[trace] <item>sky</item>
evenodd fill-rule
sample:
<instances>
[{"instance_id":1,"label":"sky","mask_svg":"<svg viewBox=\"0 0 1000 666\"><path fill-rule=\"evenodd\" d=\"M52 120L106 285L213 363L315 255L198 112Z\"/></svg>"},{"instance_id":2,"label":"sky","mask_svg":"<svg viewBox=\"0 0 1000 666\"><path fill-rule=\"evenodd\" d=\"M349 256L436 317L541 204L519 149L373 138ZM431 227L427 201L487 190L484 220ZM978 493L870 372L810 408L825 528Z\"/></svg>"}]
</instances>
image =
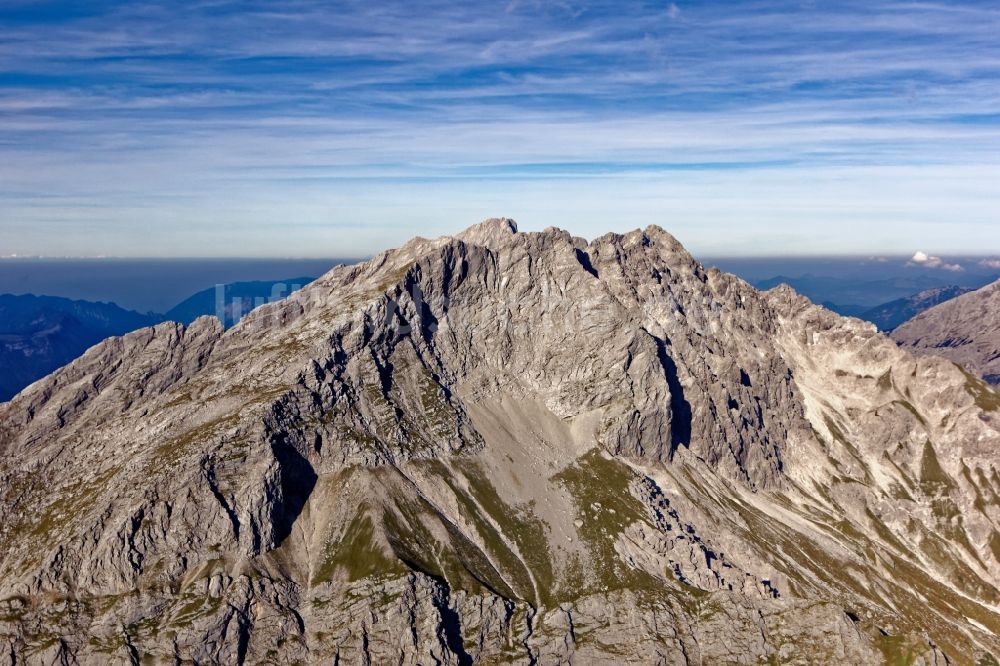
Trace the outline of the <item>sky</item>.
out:
<instances>
[{"instance_id":1,"label":"sky","mask_svg":"<svg viewBox=\"0 0 1000 666\"><path fill-rule=\"evenodd\" d=\"M525 231L556 225L586 238L658 223L702 255L921 254L928 257L1000 253L1000 7L996 2L599 2L508 0L501 2L340 2L229 0L146 2L0 0L0 255L302 257L363 256L419 236L453 233L489 216L512 216Z\"/></svg>"}]
</instances>

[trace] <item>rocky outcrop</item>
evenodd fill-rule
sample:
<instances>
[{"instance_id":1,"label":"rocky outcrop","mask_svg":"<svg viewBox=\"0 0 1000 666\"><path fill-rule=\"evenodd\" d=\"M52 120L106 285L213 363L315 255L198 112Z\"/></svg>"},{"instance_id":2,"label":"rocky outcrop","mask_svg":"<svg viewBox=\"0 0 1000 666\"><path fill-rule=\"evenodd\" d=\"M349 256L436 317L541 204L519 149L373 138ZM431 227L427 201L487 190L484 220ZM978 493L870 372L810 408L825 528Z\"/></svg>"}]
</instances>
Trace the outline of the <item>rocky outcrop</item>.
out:
<instances>
[{"instance_id":1,"label":"rocky outcrop","mask_svg":"<svg viewBox=\"0 0 1000 666\"><path fill-rule=\"evenodd\" d=\"M954 298L923 312L903 324L893 331L892 336L897 343L916 354L942 356L955 362L994 385L1000 383L1000 280L977 290Z\"/></svg>"},{"instance_id":2,"label":"rocky outcrop","mask_svg":"<svg viewBox=\"0 0 1000 666\"><path fill-rule=\"evenodd\" d=\"M0 408L0 641L10 662L419 663L870 663L970 663L1000 655L1000 559L997 394L943 359L913 357L863 322L838 317L783 287L763 294L733 276L702 267L667 232L655 227L587 242L556 229L520 234L511 220L489 220L454 237L417 239L359 265L336 269L283 301L260 307L228 331L208 317L186 327L169 323L109 340Z\"/></svg>"}]
</instances>

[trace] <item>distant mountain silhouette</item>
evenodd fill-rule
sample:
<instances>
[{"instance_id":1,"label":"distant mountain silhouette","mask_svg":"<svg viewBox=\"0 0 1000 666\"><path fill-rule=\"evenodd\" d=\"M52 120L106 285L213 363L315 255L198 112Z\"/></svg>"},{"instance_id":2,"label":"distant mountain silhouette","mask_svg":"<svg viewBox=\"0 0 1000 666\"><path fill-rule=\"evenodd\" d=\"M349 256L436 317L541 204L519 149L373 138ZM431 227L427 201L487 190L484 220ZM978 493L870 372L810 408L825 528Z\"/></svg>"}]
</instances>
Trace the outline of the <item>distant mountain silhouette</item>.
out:
<instances>
[{"instance_id":1,"label":"distant mountain silhouette","mask_svg":"<svg viewBox=\"0 0 1000 666\"><path fill-rule=\"evenodd\" d=\"M883 332L891 331L910 319L934 306L971 291L970 287L948 286L923 291L908 297L894 300L858 314L859 318L872 322Z\"/></svg>"},{"instance_id":2,"label":"distant mountain silhouette","mask_svg":"<svg viewBox=\"0 0 1000 666\"><path fill-rule=\"evenodd\" d=\"M300 277L282 280L235 282L206 289L197 293L186 299L168 311L164 317L168 320L188 324L203 315L217 316L227 328L238 322L240 318L259 305L281 299L313 281L313 277Z\"/></svg>"},{"instance_id":3,"label":"distant mountain silhouette","mask_svg":"<svg viewBox=\"0 0 1000 666\"><path fill-rule=\"evenodd\" d=\"M158 323L163 319L161 315L140 313L124 309L112 303L100 303L45 296L0 294L0 396L0 401L8 400L26 386L81 355L86 349L106 338Z\"/></svg>"},{"instance_id":4,"label":"distant mountain silhouette","mask_svg":"<svg viewBox=\"0 0 1000 666\"><path fill-rule=\"evenodd\" d=\"M815 303L819 303L840 314L851 316L858 316L870 309L897 299L907 298L921 291L952 286L942 278L922 275L873 280L842 278L806 274L799 277L792 277L781 275L763 280L758 280L753 283L758 289L767 290L786 283Z\"/></svg>"},{"instance_id":5,"label":"distant mountain silhouette","mask_svg":"<svg viewBox=\"0 0 1000 666\"><path fill-rule=\"evenodd\" d=\"M151 313L144 314L124 309L113 303L83 301L49 296L0 294L0 402L9 400L25 387L82 355L88 348L107 338L166 321L176 321L187 324L204 315L218 316L226 327L232 326L244 315L258 305L283 298L293 291L311 282L314 278L301 277L284 280L237 282L203 290L186 299L165 314Z\"/></svg>"}]
</instances>

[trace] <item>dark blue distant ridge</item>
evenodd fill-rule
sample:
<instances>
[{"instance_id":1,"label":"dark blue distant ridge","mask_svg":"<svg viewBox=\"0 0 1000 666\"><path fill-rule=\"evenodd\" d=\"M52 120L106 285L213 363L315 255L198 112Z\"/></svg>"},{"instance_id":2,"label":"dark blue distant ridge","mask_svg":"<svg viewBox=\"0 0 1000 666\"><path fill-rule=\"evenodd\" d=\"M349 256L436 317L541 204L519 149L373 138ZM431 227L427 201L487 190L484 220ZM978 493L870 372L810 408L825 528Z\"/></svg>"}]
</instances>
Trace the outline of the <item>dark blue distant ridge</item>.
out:
<instances>
[{"instance_id":1,"label":"dark blue distant ridge","mask_svg":"<svg viewBox=\"0 0 1000 666\"><path fill-rule=\"evenodd\" d=\"M69 299L63 297L7 294L0 295L0 402L9 400L25 387L82 355L88 348L109 337L120 335L168 320L188 324L203 315L217 315L226 327L231 326L254 307L283 298L314 280L311 276L282 280L238 282L205 289L184 300L164 314L135 312L111 303Z\"/></svg>"},{"instance_id":2,"label":"dark blue distant ridge","mask_svg":"<svg viewBox=\"0 0 1000 666\"><path fill-rule=\"evenodd\" d=\"M0 294L0 401L7 401L26 386L78 357L89 347L110 336L119 335L161 322L162 317L154 314L144 314L124 309L112 303L99 303L46 296Z\"/></svg>"},{"instance_id":3,"label":"dark blue distant ridge","mask_svg":"<svg viewBox=\"0 0 1000 666\"><path fill-rule=\"evenodd\" d=\"M168 311L164 317L169 320L188 324L203 315L216 315L227 328L238 322L240 318L259 305L281 299L312 282L316 278L310 277L299 277L282 280L270 281L249 281L221 285L198 292Z\"/></svg>"}]
</instances>

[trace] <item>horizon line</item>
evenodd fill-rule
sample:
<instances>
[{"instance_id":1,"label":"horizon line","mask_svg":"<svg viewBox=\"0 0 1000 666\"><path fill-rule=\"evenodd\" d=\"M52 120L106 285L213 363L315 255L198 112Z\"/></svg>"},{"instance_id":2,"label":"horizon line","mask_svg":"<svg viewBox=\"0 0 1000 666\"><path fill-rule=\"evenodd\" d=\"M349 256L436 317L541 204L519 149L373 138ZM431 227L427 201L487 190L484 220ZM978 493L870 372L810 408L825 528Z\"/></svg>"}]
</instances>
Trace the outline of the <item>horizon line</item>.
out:
<instances>
[{"instance_id":1,"label":"horizon line","mask_svg":"<svg viewBox=\"0 0 1000 666\"><path fill-rule=\"evenodd\" d=\"M373 254L357 256L321 256L243 255L176 255L170 256L134 255L1 255L0 261L142 261L334 261L342 263L357 263L370 260L383 251L398 249L398 246L381 250ZM886 259L897 259L910 260L916 250L912 251L870 251L846 253L812 253L808 252L777 254L722 254L710 253L702 254L688 250L698 261L711 260L728 260L837 259L875 260ZM995 251L933 251L936 256L954 258L977 259L994 258L1000 256L1000 248Z\"/></svg>"}]
</instances>

